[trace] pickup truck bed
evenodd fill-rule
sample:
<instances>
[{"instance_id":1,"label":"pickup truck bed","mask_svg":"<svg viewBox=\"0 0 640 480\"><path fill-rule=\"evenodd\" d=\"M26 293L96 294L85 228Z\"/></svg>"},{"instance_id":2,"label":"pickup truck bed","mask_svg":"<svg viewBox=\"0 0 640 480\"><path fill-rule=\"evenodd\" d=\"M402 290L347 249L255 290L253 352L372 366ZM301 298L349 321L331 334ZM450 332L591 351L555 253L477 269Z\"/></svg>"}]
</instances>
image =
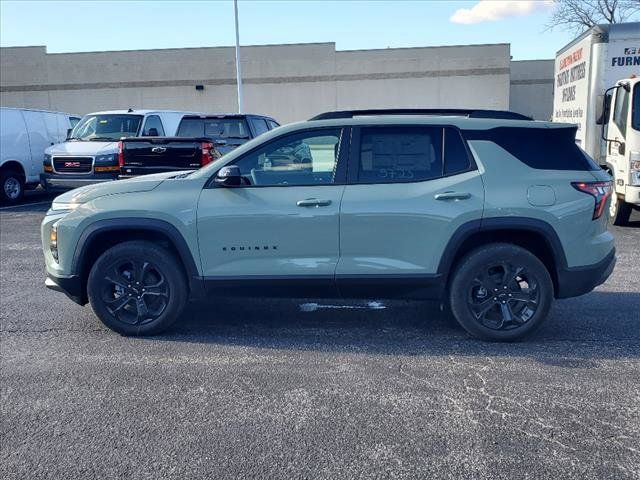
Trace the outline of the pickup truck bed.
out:
<instances>
[{"instance_id":1,"label":"pickup truck bed","mask_svg":"<svg viewBox=\"0 0 640 480\"><path fill-rule=\"evenodd\" d=\"M197 169L221 157L211 140L204 138L165 137L140 137L123 139L119 143L119 154L118 159L120 167L120 178L171 171L192 170Z\"/></svg>"}]
</instances>

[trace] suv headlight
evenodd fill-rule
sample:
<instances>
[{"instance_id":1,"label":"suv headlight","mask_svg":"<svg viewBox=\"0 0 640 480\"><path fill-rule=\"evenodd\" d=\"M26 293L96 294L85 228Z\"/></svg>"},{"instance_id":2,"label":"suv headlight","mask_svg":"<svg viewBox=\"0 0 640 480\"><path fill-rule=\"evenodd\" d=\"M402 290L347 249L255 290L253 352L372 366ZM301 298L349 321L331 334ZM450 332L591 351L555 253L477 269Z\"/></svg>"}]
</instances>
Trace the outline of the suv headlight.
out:
<instances>
[{"instance_id":1,"label":"suv headlight","mask_svg":"<svg viewBox=\"0 0 640 480\"><path fill-rule=\"evenodd\" d=\"M83 204L79 203L71 202L56 202L54 201L51 206L51 212L68 212L73 211Z\"/></svg>"},{"instance_id":2,"label":"suv headlight","mask_svg":"<svg viewBox=\"0 0 640 480\"><path fill-rule=\"evenodd\" d=\"M58 250L57 224L57 222L52 225L50 232L50 247L51 255L57 263L59 261Z\"/></svg>"}]
</instances>

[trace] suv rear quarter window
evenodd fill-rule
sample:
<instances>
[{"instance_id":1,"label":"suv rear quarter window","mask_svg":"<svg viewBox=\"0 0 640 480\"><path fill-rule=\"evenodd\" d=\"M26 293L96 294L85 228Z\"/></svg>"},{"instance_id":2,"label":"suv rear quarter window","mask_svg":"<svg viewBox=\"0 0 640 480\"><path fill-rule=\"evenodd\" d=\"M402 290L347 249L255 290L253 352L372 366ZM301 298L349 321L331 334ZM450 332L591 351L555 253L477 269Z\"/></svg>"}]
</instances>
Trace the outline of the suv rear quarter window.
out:
<instances>
[{"instance_id":1,"label":"suv rear quarter window","mask_svg":"<svg viewBox=\"0 0 640 480\"><path fill-rule=\"evenodd\" d=\"M575 144L575 134L578 127L572 127L549 128L499 127L487 130L473 130L463 131L463 135L468 141L479 140L491 141L499 146L528 166L537 169L562 170L600 170L599 166Z\"/></svg>"}]
</instances>

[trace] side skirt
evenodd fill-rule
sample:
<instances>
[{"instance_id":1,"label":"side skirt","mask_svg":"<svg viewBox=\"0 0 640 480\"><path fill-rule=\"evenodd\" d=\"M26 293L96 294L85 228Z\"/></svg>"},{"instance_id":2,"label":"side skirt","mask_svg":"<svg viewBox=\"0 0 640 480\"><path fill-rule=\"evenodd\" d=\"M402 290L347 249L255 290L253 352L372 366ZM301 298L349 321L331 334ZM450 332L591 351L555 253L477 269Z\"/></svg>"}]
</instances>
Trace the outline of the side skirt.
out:
<instances>
[{"instance_id":1,"label":"side skirt","mask_svg":"<svg viewBox=\"0 0 640 480\"><path fill-rule=\"evenodd\" d=\"M242 276L206 277L202 279L204 297L225 297L314 298L353 298L438 300L443 297L445 289L444 277L440 274L420 274L418 275L372 275L304 276Z\"/></svg>"}]
</instances>

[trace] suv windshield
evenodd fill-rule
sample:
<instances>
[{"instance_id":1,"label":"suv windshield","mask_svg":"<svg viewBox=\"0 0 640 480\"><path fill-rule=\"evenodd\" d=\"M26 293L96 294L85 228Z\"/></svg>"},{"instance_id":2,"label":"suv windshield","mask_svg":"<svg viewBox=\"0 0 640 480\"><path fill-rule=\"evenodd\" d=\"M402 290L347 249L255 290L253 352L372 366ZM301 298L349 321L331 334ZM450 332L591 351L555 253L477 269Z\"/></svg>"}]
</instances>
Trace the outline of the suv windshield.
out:
<instances>
[{"instance_id":1,"label":"suv windshield","mask_svg":"<svg viewBox=\"0 0 640 480\"><path fill-rule=\"evenodd\" d=\"M118 140L122 137L133 137L137 136L143 117L139 115L117 114L103 114L99 115L87 115L76 125L71 134L71 139L87 141L113 141Z\"/></svg>"},{"instance_id":2,"label":"suv windshield","mask_svg":"<svg viewBox=\"0 0 640 480\"><path fill-rule=\"evenodd\" d=\"M632 116L632 128L636 130L640 130L640 83L636 83L633 90Z\"/></svg>"},{"instance_id":3,"label":"suv windshield","mask_svg":"<svg viewBox=\"0 0 640 480\"><path fill-rule=\"evenodd\" d=\"M180 124L177 135L179 137L204 137L214 139L227 139L225 138L243 139L250 138L249 131L245 120L241 118L184 118Z\"/></svg>"}]
</instances>

